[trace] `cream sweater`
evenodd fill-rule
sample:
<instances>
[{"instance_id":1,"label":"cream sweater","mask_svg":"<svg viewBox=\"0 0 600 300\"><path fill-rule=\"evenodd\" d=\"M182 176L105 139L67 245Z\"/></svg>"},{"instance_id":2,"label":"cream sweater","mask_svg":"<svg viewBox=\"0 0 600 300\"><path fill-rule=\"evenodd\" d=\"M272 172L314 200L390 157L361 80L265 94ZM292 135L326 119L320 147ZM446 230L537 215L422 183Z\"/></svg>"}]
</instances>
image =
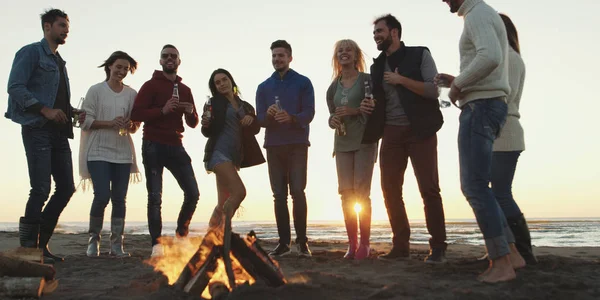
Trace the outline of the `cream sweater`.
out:
<instances>
[{"instance_id":1,"label":"cream sweater","mask_svg":"<svg viewBox=\"0 0 600 300\"><path fill-rule=\"evenodd\" d=\"M481 0L465 0L458 11L458 16L464 16L464 29L459 42L460 62L460 74L454 79L454 84L462 92L458 103L461 107L472 100L507 96L510 92L508 77L508 44L505 26L498 13L491 7Z\"/></svg>"},{"instance_id":2,"label":"cream sweater","mask_svg":"<svg viewBox=\"0 0 600 300\"><path fill-rule=\"evenodd\" d=\"M92 123L97 120L100 121L110 121L119 116L125 116L129 118L137 92L133 89L127 86L119 93L114 92L108 85L107 82L101 82L90 87L86 95L82 108L86 113L85 121L81 125L81 133L79 159L79 171L84 190L91 183L89 179L91 179L87 165L87 161L104 161L112 163L131 163L131 179L138 182L140 178L137 165L134 145L130 134L123 136L118 135L118 130L112 129L91 129Z\"/></svg>"},{"instance_id":3,"label":"cream sweater","mask_svg":"<svg viewBox=\"0 0 600 300\"><path fill-rule=\"evenodd\" d=\"M506 122L501 131L499 136L495 141L493 151L521 151L525 150L524 133L523 129L519 121L520 115L519 108L525 77L525 66L521 56L509 46L509 80L511 91L507 98L508 112Z\"/></svg>"}]
</instances>

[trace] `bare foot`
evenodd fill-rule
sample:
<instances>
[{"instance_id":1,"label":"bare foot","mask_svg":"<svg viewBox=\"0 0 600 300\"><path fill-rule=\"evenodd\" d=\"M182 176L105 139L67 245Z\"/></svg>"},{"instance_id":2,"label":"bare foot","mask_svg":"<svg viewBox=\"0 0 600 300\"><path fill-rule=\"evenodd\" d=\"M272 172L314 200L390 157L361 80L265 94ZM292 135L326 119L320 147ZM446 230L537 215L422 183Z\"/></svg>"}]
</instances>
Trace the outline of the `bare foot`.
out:
<instances>
[{"instance_id":1,"label":"bare foot","mask_svg":"<svg viewBox=\"0 0 600 300\"><path fill-rule=\"evenodd\" d=\"M511 253L510 254L510 259L513 269L518 269L522 268L526 266L526 262L522 256L520 254L514 243L513 244L509 244Z\"/></svg>"},{"instance_id":2,"label":"bare foot","mask_svg":"<svg viewBox=\"0 0 600 300\"><path fill-rule=\"evenodd\" d=\"M479 281L487 283L495 283L508 281L512 280L516 278L516 273L515 273L510 260L509 255L506 255L493 261L492 261L489 269L477 278Z\"/></svg>"},{"instance_id":3,"label":"bare foot","mask_svg":"<svg viewBox=\"0 0 600 300\"><path fill-rule=\"evenodd\" d=\"M490 259L488 266L488 267L484 272L480 274L477 278L479 281L482 281L482 277L483 279L491 270L493 265L491 260Z\"/></svg>"}]
</instances>

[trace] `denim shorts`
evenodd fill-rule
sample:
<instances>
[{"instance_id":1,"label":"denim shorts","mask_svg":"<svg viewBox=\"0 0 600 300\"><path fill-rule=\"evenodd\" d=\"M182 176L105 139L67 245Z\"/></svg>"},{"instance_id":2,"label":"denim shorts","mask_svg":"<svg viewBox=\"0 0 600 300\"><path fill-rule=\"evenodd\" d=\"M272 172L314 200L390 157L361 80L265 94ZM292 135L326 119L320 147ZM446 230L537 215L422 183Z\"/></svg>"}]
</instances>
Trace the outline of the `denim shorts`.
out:
<instances>
[{"instance_id":1,"label":"denim shorts","mask_svg":"<svg viewBox=\"0 0 600 300\"><path fill-rule=\"evenodd\" d=\"M233 162L233 159L231 158L219 151L214 151L211 156L210 160L209 161L205 163L205 168L207 172L212 172L217 165L226 162Z\"/></svg>"}]
</instances>

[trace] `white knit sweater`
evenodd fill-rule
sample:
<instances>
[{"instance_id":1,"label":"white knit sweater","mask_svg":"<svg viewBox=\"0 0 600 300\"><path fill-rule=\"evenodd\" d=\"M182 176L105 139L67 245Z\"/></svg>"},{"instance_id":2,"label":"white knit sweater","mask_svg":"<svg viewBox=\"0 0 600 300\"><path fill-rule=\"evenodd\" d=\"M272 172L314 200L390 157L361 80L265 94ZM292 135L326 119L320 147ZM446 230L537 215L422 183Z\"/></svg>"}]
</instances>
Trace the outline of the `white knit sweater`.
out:
<instances>
[{"instance_id":1,"label":"white knit sweater","mask_svg":"<svg viewBox=\"0 0 600 300\"><path fill-rule=\"evenodd\" d=\"M100 121L110 121L119 116L124 116L129 118L137 92L128 86L124 86L123 90L119 93L114 92L109 86L107 82L101 82L90 87L86 95L82 108L86 113L85 121L81 125L80 153L79 154L79 171L84 190L90 183L91 177L87 165L87 161L104 161L114 163L131 163L131 178L135 181L139 181L139 170L137 166L134 144L130 135L122 136L118 135L118 130L110 128L96 129L91 129L92 123L97 120Z\"/></svg>"},{"instance_id":2,"label":"white knit sweater","mask_svg":"<svg viewBox=\"0 0 600 300\"><path fill-rule=\"evenodd\" d=\"M458 104L462 106L470 101L480 99L507 96L510 92L508 80L508 45L506 29L498 13L491 7L481 0L465 0L458 11L459 16L464 16L464 29L459 42L460 60L460 75L455 78L454 84L462 92Z\"/></svg>"},{"instance_id":3,"label":"white knit sweater","mask_svg":"<svg viewBox=\"0 0 600 300\"><path fill-rule=\"evenodd\" d=\"M521 151L525 150L524 132L519 120L520 117L519 108L526 72L524 63L520 55L509 46L509 80L511 91L507 98L508 109L508 113L505 125L503 127L498 138L494 141L494 151Z\"/></svg>"}]
</instances>

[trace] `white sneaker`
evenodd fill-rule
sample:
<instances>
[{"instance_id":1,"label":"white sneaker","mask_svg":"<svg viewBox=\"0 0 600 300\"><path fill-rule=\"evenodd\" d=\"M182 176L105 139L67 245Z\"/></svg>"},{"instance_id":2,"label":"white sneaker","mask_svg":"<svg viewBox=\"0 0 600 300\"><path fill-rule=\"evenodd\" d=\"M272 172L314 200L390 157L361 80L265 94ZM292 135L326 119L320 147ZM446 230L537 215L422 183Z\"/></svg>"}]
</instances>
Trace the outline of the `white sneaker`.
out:
<instances>
[{"instance_id":1,"label":"white sneaker","mask_svg":"<svg viewBox=\"0 0 600 300\"><path fill-rule=\"evenodd\" d=\"M158 244L157 244L153 246L152 249L151 257L161 257L165 254L164 253L162 245Z\"/></svg>"}]
</instances>

